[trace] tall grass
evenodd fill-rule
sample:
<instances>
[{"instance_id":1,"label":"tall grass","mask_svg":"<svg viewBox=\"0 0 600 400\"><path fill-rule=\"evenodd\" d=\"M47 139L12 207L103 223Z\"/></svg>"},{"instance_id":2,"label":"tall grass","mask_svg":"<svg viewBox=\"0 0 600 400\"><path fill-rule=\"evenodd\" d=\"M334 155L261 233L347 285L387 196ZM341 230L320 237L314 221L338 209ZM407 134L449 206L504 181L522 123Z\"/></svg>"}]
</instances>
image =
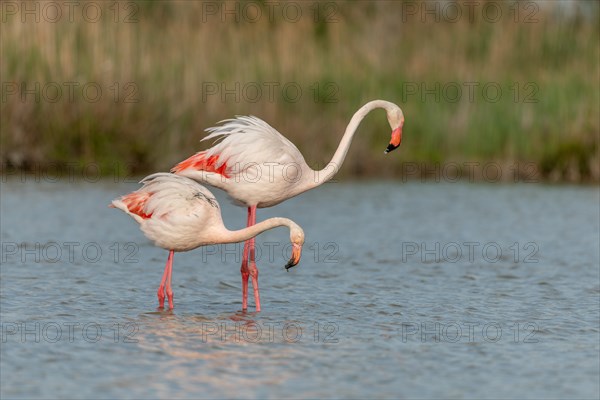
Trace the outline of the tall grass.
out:
<instances>
[{"instance_id":1,"label":"tall grass","mask_svg":"<svg viewBox=\"0 0 600 400\"><path fill-rule=\"evenodd\" d=\"M328 162L352 113L366 101L381 97L402 106L406 119L402 149L386 157L381 154L389 138L389 127L382 112L368 117L360 127L341 174L359 176L400 176L406 162L414 162L425 172L438 163L497 162L506 165L531 162L540 174L554 180L587 181L600 179L599 113L600 105L600 27L597 3L581 5L585 12L566 13L541 2L533 23L526 23L523 8L516 23L510 12L511 3L494 3L502 6L503 17L493 24L482 17L481 7L472 20L464 15L456 21L407 14L402 2L336 2L334 8L325 8L326 3L299 2L303 15L296 21L283 17L279 6L271 19L267 2L250 3L261 8L263 17L252 23L241 12L237 23L231 15L211 15L203 2L122 2L117 23L108 3L100 3L104 15L97 22L86 22L76 11L73 23L62 17L58 22L23 20L20 13L3 16L0 34L2 91L0 160L5 167L27 168L52 163L98 163L107 174L120 162L121 173L140 173L165 169L200 148L204 129L236 114L252 114L263 118L291 139L314 167ZM103 92L96 103L84 98L80 88L89 83L97 84ZM16 84L19 90L41 88L39 101L32 93L13 93ZM291 83L303 90L298 99L294 90L284 93L280 88ZM231 10L249 3L209 3ZM243 89L222 99L222 89L235 89L236 82ZM54 95L54 83L62 88L62 95L53 103ZM484 85L502 88L499 99L492 88L484 94ZM133 23L122 22L129 11L135 11ZM219 93L208 95L206 89L216 84ZM468 97L469 82L475 82L473 98ZM70 99L67 85L79 84ZM268 85L272 85L274 97L268 98ZM96 92L89 87L88 95L94 97ZM260 86L261 96L253 89ZM457 98L456 87L463 91Z\"/></svg>"}]
</instances>

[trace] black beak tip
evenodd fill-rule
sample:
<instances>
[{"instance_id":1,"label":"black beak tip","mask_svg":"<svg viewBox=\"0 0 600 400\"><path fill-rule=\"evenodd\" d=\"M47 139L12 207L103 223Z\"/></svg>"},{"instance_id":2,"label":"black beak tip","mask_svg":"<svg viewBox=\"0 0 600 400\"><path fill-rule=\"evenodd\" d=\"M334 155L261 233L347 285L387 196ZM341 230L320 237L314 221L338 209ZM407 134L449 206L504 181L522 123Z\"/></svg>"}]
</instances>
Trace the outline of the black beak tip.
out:
<instances>
[{"instance_id":1,"label":"black beak tip","mask_svg":"<svg viewBox=\"0 0 600 400\"><path fill-rule=\"evenodd\" d=\"M290 260L285 266L285 268L289 273L289 269L292 268L296 265L293 261L294 260Z\"/></svg>"},{"instance_id":2,"label":"black beak tip","mask_svg":"<svg viewBox=\"0 0 600 400\"><path fill-rule=\"evenodd\" d=\"M394 146L394 145L390 143L384 152L384 154L386 154L394 150L400 146Z\"/></svg>"}]
</instances>

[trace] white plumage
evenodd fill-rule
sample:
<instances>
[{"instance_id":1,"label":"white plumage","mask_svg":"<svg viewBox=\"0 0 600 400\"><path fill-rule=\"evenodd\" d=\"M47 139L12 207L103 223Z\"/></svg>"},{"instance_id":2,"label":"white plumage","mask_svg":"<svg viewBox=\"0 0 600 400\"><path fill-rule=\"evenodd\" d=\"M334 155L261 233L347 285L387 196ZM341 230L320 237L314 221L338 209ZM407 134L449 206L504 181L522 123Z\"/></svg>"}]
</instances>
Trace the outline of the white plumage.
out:
<instances>
[{"instance_id":1,"label":"white plumage","mask_svg":"<svg viewBox=\"0 0 600 400\"><path fill-rule=\"evenodd\" d=\"M292 257L285 269L292 267L298 263L304 241L304 233L298 225L286 218L271 218L250 227L235 231L228 230L223 223L218 202L211 192L199 183L185 177L167 173L156 173L145 178L140 182L144 185L138 190L112 201L111 206L122 210L138 222L144 235L159 247L169 250L169 256L158 294L160 307L164 306L165 290L171 309L173 305L172 291L170 287L173 253L191 250L203 245L222 243L233 243L245 241L267 230L280 226L287 226L290 230L290 240L292 244Z\"/></svg>"},{"instance_id":2,"label":"white plumage","mask_svg":"<svg viewBox=\"0 0 600 400\"><path fill-rule=\"evenodd\" d=\"M273 206L288 198L300 193L305 181L311 182L313 171L309 168L300 152L295 145L264 121L254 116L241 116L234 119L222 121L223 125L206 129L210 134L202 140L216 139L214 146L207 150L199 153L189 159L200 164L205 160L208 168L175 168L173 172L224 190L239 205L247 206L256 204L259 208Z\"/></svg>"},{"instance_id":3,"label":"white plumage","mask_svg":"<svg viewBox=\"0 0 600 400\"><path fill-rule=\"evenodd\" d=\"M200 246L214 243L225 234L226 230L222 221L219 204L211 192L199 183L184 177L166 173L157 173L144 178L141 182L143 187L131 194L112 201L113 206L122 210L132 217L140 224L140 228L147 238L154 242L158 247L179 252L191 250ZM150 215L149 219L143 216Z\"/></svg>"}]
</instances>

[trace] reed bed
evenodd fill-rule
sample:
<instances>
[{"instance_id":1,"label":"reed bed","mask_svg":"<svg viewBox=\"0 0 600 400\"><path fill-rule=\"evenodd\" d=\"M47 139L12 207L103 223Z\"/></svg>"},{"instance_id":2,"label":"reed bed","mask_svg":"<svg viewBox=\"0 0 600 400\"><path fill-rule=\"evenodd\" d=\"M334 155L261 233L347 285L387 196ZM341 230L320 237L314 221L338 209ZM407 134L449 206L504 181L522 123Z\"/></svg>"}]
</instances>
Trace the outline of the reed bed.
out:
<instances>
[{"instance_id":1,"label":"reed bed","mask_svg":"<svg viewBox=\"0 0 600 400\"><path fill-rule=\"evenodd\" d=\"M492 3L502 11L502 17L492 21L482 11L488 2L482 2L470 18L459 1L463 15L459 19L447 9L445 14L411 14L425 3L381 2L290 3L301 10L301 16L267 2L118 2L116 12L112 2L80 2L70 22L65 15L56 22L42 14L38 21L20 10L4 9L0 35L2 88L0 157L4 168L29 169L53 165L94 163L105 173L139 174L167 168L206 145L199 143L204 129L236 114L261 116L296 144L313 167L323 166L330 159L353 112L365 102L380 97L401 105L406 118L402 148L386 157L382 153L389 138L389 128L382 112L368 116L361 126L340 174L359 177L391 177L433 175L450 162L459 168L491 162L514 172L503 177L529 175L556 181L597 181L600 177L600 68L598 3L578 3L567 10L546 3ZM85 20L80 10L89 3L103 11L100 18Z\"/></svg>"}]
</instances>

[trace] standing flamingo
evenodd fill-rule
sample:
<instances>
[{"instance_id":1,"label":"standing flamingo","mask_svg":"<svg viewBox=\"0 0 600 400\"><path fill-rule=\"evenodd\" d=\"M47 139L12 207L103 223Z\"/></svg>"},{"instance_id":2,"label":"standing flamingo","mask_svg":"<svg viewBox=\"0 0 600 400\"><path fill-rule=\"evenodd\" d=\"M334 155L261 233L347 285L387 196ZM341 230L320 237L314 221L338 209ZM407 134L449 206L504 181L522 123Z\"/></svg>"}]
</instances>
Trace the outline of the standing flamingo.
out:
<instances>
[{"instance_id":1,"label":"standing flamingo","mask_svg":"<svg viewBox=\"0 0 600 400\"><path fill-rule=\"evenodd\" d=\"M235 243L245 241L267 230L281 226L287 226L290 230L290 239L292 243L292 257L284 268L289 269L299 262L304 241L304 232L297 224L287 218L271 218L250 227L235 231L228 230L223 223L218 202L209 190L193 180L168 173L156 173L145 178L140 182L144 185L138 190L114 200L110 206L124 211L138 222L143 233L158 246L170 251L163 276L157 293L160 307L164 307L165 291L168 298L169 307L174 308L171 281L173 258L174 252L188 251L204 245L224 243Z\"/></svg>"},{"instance_id":2,"label":"standing flamingo","mask_svg":"<svg viewBox=\"0 0 600 400\"><path fill-rule=\"evenodd\" d=\"M296 146L263 120L252 116L243 116L223 121L221 126L206 129L210 134L202 140L207 140L217 138L222 139L206 151L199 152L176 165L171 171L176 173L224 190L237 203L248 208L247 226L252 226L256 220L256 208L270 207L322 184L331 179L336 173L344 160L358 125L369 112L378 108L386 109L388 121L392 130L390 142L384 153L389 153L401 144L404 119L402 110L396 104L382 100L374 100L361 107L353 116L332 159L323 170L317 171L311 169ZM242 281L242 307L247 310L248 279L251 275L254 292L256 311L260 311L260 302L258 284L258 270L255 264L255 243L253 238L245 243L241 269Z\"/></svg>"}]
</instances>

